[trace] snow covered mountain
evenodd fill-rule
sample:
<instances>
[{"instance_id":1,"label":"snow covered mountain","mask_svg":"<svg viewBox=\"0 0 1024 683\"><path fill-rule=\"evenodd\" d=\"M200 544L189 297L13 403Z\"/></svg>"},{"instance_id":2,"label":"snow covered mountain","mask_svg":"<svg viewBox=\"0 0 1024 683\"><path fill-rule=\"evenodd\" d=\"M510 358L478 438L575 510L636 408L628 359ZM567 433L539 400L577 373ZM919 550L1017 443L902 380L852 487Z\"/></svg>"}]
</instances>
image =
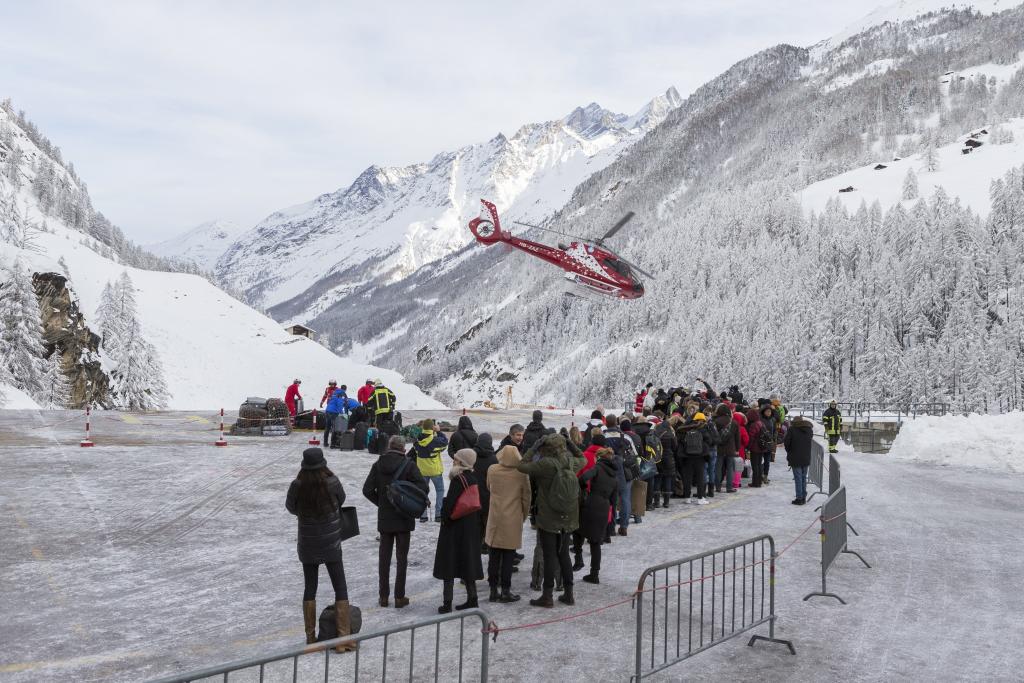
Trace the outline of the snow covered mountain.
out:
<instances>
[{"instance_id":1,"label":"snow covered mountain","mask_svg":"<svg viewBox=\"0 0 1024 683\"><path fill-rule=\"evenodd\" d=\"M69 382L83 375L82 365L90 365L88 402L104 404L109 396L95 384L106 384L100 366L109 372L113 361L100 346L96 317L104 287L126 272L134 283L138 321L142 337L155 351L163 367L168 394L162 402L169 408L211 410L234 407L248 396L281 396L293 377L305 380L310 395L315 397L330 378L356 385L368 378L381 379L397 392L400 407L441 407L438 403L394 372L340 358L312 340L288 334L279 324L229 296L202 277L191 274L144 269L130 264L161 263L121 238L120 232L92 210L83 185L61 159L59 151L7 103L0 110L0 289L5 297L15 283L4 280L13 272L25 266L29 275L51 273L54 287L70 289L70 314L54 321L56 309L39 311L44 319L33 322L43 337L31 340L49 353L61 352L65 360L62 371ZM0 390L13 405L26 406L21 368L8 368L8 319L0 320ZM33 374L43 361L26 361ZM68 344L75 344L74 353L65 353ZM92 329L80 327L82 320Z\"/></svg>"},{"instance_id":2,"label":"snow covered mountain","mask_svg":"<svg viewBox=\"0 0 1024 683\"><path fill-rule=\"evenodd\" d=\"M523 221L542 222L564 205L580 182L609 163L664 119L682 100L672 87L631 116L611 112L594 103L576 109L562 119L522 126L511 138L499 133L492 140L436 155L430 162L399 168L370 167L348 187L306 203L274 213L232 245L216 263L217 278L284 321L308 321L329 306L373 282L395 282L462 247L472 240L465 223L477 213L480 196L493 197L500 209Z\"/></svg>"},{"instance_id":3,"label":"snow covered mountain","mask_svg":"<svg viewBox=\"0 0 1024 683\"><path fill-rule=\"evenodd\" d=\"M212 272L218 259L224 252L245 230L233 221L223 220L216 220L201 224L178 236L161 242L148 245L144 248L154 254L181 263L192 264L205 271Z\"/></svg>"},{"instance_id":4,"label":"snow covered mountain","mask_svg":"<svg viewBox=\"0 0 1024 683\"><path fill-rule=\"evenodd\" d=\"M615 402L631 394L638 379L676 383L701 375L720 385L740 382L755 392L781 391L791 397L951 401L964 410L996 410L1022 406L1024 367L1024 261L1024 187L1019 142L1024 116L1024 9L1019 2L977 2L978 9L905 1L810 49L780 45L743 60L690 95L655 128L581 183L548 225L576 235L633 209L637 217L615 242L624 256L656 274L641 301L593 303L561 297L559 272L520 253L472 245L425 267L403 281L363 287L360 300L340 301L313 320L313 326L332 332L334 343L401 371L454 404L498 400L512 387L514 400L565 406ZM374 302L375 316L362 318L360 302Z\"/></svg>"}]
</instances>

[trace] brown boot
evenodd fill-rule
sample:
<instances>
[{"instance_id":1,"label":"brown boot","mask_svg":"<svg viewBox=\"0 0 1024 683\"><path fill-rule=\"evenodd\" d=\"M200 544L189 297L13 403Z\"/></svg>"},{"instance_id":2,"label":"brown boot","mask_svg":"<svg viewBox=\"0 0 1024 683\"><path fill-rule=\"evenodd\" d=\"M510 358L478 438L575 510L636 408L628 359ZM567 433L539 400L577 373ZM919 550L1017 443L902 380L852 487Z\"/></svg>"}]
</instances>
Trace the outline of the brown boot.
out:
<instances>
[{"instance_id":1,"label":"brown boot","mask_svg":"<svg viewBox=\"0 0 1024 683\"><path fill-rule=\"evenodd\" d=\"M316 611L316 603L314 599L313 601L303 601L303 607L304 625L307 644L313 644L317 642L316 633L317 618Z\"/></svg>"},{"instance_id":2,"label":"brown boot","mask_svg":"<svg viewBox=\"0 0 1024 683\"><path fill-rule=\"evenodd\" d=\"M335 613L337 630L339 638L351 635L350 609L348 600L335 601ZM356 650L359 643L351 642L339 644L335 646L335 652L342 653Z\"/></svg>"}]
</instances>

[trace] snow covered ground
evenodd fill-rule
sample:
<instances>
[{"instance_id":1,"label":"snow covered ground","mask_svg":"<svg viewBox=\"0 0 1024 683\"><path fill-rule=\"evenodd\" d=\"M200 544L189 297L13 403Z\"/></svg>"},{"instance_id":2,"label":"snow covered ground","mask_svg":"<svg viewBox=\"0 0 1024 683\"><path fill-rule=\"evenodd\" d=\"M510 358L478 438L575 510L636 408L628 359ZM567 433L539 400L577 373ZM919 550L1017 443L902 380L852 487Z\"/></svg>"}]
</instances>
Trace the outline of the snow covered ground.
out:
<instances>
[{"instance_id":1,"label":"snow covered ground","mask_svg":"<svg viewBox=\"0 0 1024 683\"><path fill-rule=\"evenodd\" d=\"M287 485L294 476L308 435L261 439L231 438L227 449L214 449L215 427L204 414L164 413L141 417L106 413L95 420L95 449L81 449L78 414L8 410L0 413L0 489L5 513L0 519L0 600L4 618L0 628L0 681L137 681L300 644L302 575L294 550L295 522L283 506ZM700 508L675 502L606 547L601 586L577 583L577 607L544 611L529 607L528 575L516 573L513 586L525 599L511 606L483 604L500 627L585 611L629 596L644 567L765 532L773 534L781 549L810 526L777 565L778 636L795 642L796 656L777 646L747 647L743 638L734 639L667 670L654 680L881 681L1019 680L1016 645L1024 639L1024 595L1018 590L1020 566L1016 551L1024 540L1024 479L1018 474L845 452L841 455L853 526L862 534L849 541L874 567L867 570L845 555L829 575L829 586L850 603L800 599L820 585L814 508L791 506L792 488L780 451L769 488L741 490ZM574 621L502 633L491 649L492 681L549 680L554 666L566 681L626 681L630 675L635 615L628 604ZM346 569L352 602L363 607L366 629L434 616L442 588L430 575L437 528L424 524L413 534L409 589L412 604L403 611L376 607L376 550L373 510L359 492L373 456L332 451L327 457L360 513L362 534L346 543ZM512 413L471 413L478 429L500 434L512 421L526 421L526 410ZM404 677L408 643L400 636L389 641L389 675ZM443 680L454 680L456 628L448 631L441 652ZM415 643L419 667L433 661L433 633L419 632ZM365 678L378 681L370 666L381 657L379 640L360 653ZM332 680L351 680L352 657L331 657ZM309 656L300 669L312 679L323 658ZM291 680L289 664L268 672L266 680ZM467 627L469 653L480 643ZM320 606L331 592L322 576ZM466 655L466 675L474 673L473 655ZM454 422L456 412L432 414ZM532 552L532 533L526 532L528 558Z\"/></svg>"},{"instance_id":2,"label":"snow covered ground","mask_svg":"<svg viewBox=\"0 0 1024 683\"><path fill-rule=\"evenodd\" d=\"M1024 475L1024 411L998 415L978 415L935 417L922 417L912 421L905 422L890 451L891 456L900 459L937 464L946 467L982 468L998 472L1011 472Z\"/></svg>"}]
</instances>

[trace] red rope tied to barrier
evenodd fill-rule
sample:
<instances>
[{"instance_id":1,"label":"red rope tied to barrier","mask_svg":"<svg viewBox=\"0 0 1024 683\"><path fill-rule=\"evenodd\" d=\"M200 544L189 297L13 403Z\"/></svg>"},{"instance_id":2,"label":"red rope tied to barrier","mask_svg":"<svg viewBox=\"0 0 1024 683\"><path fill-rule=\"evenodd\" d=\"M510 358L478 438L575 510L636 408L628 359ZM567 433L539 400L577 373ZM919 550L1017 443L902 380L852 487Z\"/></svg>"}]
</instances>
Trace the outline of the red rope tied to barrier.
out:
<instances>
[{"instance_id":1,"label":"red rope tied to barrier","mask_svg":"<svg viewBox=\"0 0 1024 683\"><path fill-rule=\"evenodd\" d=\"M532 628L574 620L602 612L627 603L632 603L645 593L652 593L691 584L700 583L716 578L753 568L779 558L791 548L819 522L823 523L835 520L845 515L845 511L831 518L825 519L821 517L816 518L778 553L772 557L756 561L737 567L683 581L635 591L628 597L614 602L577 613L542 621L500 628L495 621L490 621L486 629L482 630L482 634L490 634L495 642L499 633L506 631L511 631Z\"/></svg>"}]
</instances>

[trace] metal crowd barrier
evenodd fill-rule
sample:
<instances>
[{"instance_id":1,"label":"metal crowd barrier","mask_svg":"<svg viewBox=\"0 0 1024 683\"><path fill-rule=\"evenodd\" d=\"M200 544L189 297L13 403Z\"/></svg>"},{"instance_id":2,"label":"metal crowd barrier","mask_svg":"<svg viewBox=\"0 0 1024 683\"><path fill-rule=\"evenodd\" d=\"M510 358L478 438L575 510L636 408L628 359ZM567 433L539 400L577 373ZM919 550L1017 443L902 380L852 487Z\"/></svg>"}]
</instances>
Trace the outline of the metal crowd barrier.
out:
<instances>
[{"instance_id":1,"label":"metal crowd barrier","mask_svg":"<svg viewBox=\"0 0 1024 683\"><path fill-rule=\"evenodd\" d=\"M416 622L291 648L266 655L159 679L152 683L187 683L215 677L225 682L229 682L229 674L250 670L245 680L293 680L310 680L314 677L327 681L332 670L342 671L339 679L358 682L362 673L371 667L368 680L379 681L398 680L407 676L407 681L449 681L478 680L484 683L488 680L489 639L484 632L490 622L487 613L479 609L471 609L460 612L428 618ZM453 652L442 653L442 624L458 620L458 657L456 663ZM479 643L479 664L477 670L469 670L473 657L464 665L468 634ZM337 654L332 649L336 644L356 641L360 647L352 652ZM418 644L416 631L431 628L433 632L433 645L428 631L427 642ZM370 643L382 639L382 651L369 647ZM479 620L479 628L473 623L467 634L466 620ZM394 636L407 633L408 637L395 642ZM283 662L289 662L290 666L272 666ZM322 658L312 656L323 652Z\"/></svg>"},{"instance_id":2,"label":"metal crowd barrier","mask_svg":"<svg viewBox=\"0 0 1024 683\"><path fill-rule=\"evenodd\" d=\"M841 554L852 554L859 558L867 568L871 567L859 553L847 549L846 518L846 488L841 485L828 499L822 507L820 515L821 523L822 558L821 563L822 589L808 594L802 599L805 601L814 596L833 597L843 604L847 603L836 594L827 591L826 577L829 570Z\"/></svg>"},{"instance_id":3,"label":"metal crowd barrier","mask_svg":"<svg viewBox=\"0 0 1024 683\"><path fill-rule=\"evenodd\" d=\"M808 502L815 495L824 495L823 487L824 475L824 458L825 450L824 446L815 439L812 439L811 443L810 460L807 477L807 482L816 486L819 489L810 493L807 497Z\"/></svg>"},{"instance_id":4,"label":"metal crowd barrier","mask_svg":"<svg viewBox=\"0 0 1024 683\"><path fill-rule=\"evenodd\" d=\"M834 455L829 455L829 497L841 487L841 470L839 462ZM859 534L848 521L848 516L847 514L846 525L855 535L859 536Z\"/></svg>"},{"instance_id":5,"label":"metal crowd barrier","mask_svg":"<svg viewBox=\"0 0 1024 683\"><path fill-rule=\"evenodd\" d=\"M923 403L871 402L837 402L837 406L847 422L851 417L853 426L863 423L871 424L873 418L895 418L896 423L901 423L904 418L914 419L918 416L943 416L951 412L951 405L947 403L932 402ZM792 414L811 415L813 421L818 421L829 404L826 401L787 402L786 407Z\"/></svg>"},{"instance_id":6,"label":"metal crowd barrier","mask_svg":"<svg viewBox=\"0 0 1024 683\"><path fill-rule=\"evenodd\" d=\"M636 609L635 670L632 680L638 682L642 679L765 623L769 624L769 636L754 635L747 644L762 640L785 645L795 655L795 650L791 641L775 639L775 543L769 534L753 538L646 569L638 581Z\"/></svg>"}]
</instances>

